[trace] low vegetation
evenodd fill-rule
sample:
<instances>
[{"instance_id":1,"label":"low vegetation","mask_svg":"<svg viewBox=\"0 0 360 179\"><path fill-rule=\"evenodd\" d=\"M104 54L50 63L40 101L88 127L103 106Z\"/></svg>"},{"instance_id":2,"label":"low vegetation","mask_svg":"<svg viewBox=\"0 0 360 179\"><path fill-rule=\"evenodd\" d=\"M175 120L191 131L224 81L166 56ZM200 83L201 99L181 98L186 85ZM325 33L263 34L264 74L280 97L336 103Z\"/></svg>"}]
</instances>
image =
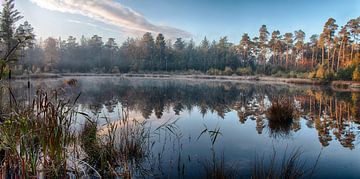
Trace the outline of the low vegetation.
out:
<instances>
[{"instance_id":1,"label":"low vegetation","mask_svg":"<svg viewBox=\"0 0 360 179\"><path fill-rule=\"evenodd\" d=\"M279 157L283 158L279 158L278 154L274 148L273 152L270 156L267 162L263 155L262 157L256 156L254 164L251 178L258 179L266 178L270 179L285 178L312 178L316 169L319 159L321 155L321 151L319 154L313 165L310 167L306 167L306 161L301 158L303 153L300 148L295 148L288 153L288 149L285 150L284 154Z\"/></svg>"},{"instance_id":2,"label":"low vegetation","mask_svg":"<svg viewBox=\"0 0 360 179\"><path fill-rule=\"evenodd\" d=\"M274 99L273 98L271 107L267 110L266 115L266 116L268 120L268 126L270 130L271 134L276 135L288 134L291 128L295 115L295 110L293 102L289 99L285 97L278 97Z\"/></svg>"},{"instance_id":3,"label":"low vegetation","mask_svg":"<svg viewBox=\"0 0 360 179\"><path fill-rule=\"evenodd\" d=\"M58 95L58 91L46 92L41 90L37 92L36 97L31 103L27 104L19 102L12 96L11 106L2 109L0 129L0 134L1 170L2 175L10 178L23 176L28 177L40 177L38 176L62 178L72 175L81 176L88 176L88 175L108 177L121 176L127 178L131 177L130 166L138 163L146 154L147 141L145 140L148 136L143 123L140 123L134 120L130 121L125 115L115 123L109 121L101 128L85 114L77 112L76 105L77 98L73 101L63 99ZM77 115L84 115L87 119L80 133L74 129Z\"/></svg>"}]
</instances>

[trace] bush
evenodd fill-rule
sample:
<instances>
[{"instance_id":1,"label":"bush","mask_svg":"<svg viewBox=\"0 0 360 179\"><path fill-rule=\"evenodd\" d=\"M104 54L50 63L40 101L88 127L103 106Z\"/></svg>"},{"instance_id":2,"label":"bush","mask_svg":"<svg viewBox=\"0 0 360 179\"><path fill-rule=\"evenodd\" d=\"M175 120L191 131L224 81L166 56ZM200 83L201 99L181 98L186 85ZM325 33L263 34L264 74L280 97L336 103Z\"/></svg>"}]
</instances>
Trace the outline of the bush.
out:
<instances>
[{"instance_id":1,"label":"bush","mask_svg":"<svg viewBox=\"0 0 360 179\"><path fill-rule=\"evenodd\" d=\"M223 70L223 75L232 75L233 74L233 70L229 67L225 67L224 72Z\"/></svg>"},{"instance_id":2,"label":"bush","mask_svg":"<svg viewBox=\"0 0 360 179\"><path fill-rule=\"evenodd\" d=\"M8 66L6 66L5 69L4 69L2 74L0 74L0 79L4 79L8 77L9 75L10 70Z\"/></svg>"},{"instance_id":3,"label":"bush","mask_svg":"<svg viewBox=\"0 0 360 179\"><path fill-rule=\"evenodd\" d=\"M325 77L325 71L322 65L320 65L317 70L316 73L315 77L319 79L324 79Z\"/></svg>"},{"instance_id":4,"label":"bush","mask_svg":"<svg viewBox=\"0 0 360 179\"><path fill-rule=\"evenodd\" d=\"M324 80L329 81L331 81L335 79L335 76L333 72L325 72Z\"/></svg>"},{"instance_id":5,"label":"bush","mask_svg":"<svg viewBox=\"0 0 360 179\"><path fill-rule=\"evenodd\" d=\"M118 67L116 66L114 66L111 71L111 73L120 73L120 71Z\"/></svg>"},{"instance_id":6,"label":"bush","mask_svg":"<svg viewBox=\"0 0 360 179\"><path fill-rule=\"evenodd\" d=\"M288 134L291 128L293 121L295 110L293 102L289 99L282 97L276 97L272 102L272 103L271 107L267 110L266 115L266 116L268 120L268 126L270 130L271 133L275 135L278 134Z\"/></svg>"},{"instance_id":7,"label":"bush","mask_svg":"<svg viewBox=\"0 0 360 179\"><path fill-rule=\"evenodd\" d=\"M285 77L286 75L284 72L280 71L277 72L271 76L278 77Z\"/></svg>"},{"instance_id":8,"label":"bush","mask_svg":"<svg viewBox=\"0 0 360 179\"><path fill-rule=\"evenodd\" d=\"M354 70L352 78L354 82L355 81L360 81L360 72L359 67L358 67Z\"/></svg>"},{"instance_id":9,"label":"bush","mask_svg":"<svg viewBox=\"0 0 360 179\"><path fill-rule=\"evenodd\" d=\"M246 67L242 68L237 68L236 73L236 74L241 76L252 75L252 69L249 67Z\"/></svg>"},{"instance_id":10,"label":"bush","mask_svg":"<svg viewBox=\"0 0 360 179\"><path fill-rule=\"evenodd\" d=\"M204 74L200 71L199 71L192 69L190 69L184 72L182 72L183 74L188 75L199 75Z\"/></svg>"},{"instance_id":11,"label":"bush","mask_svg":"<svg viewBox=\"0 0 360 179\"><path fill-rule=\"evenodd\" d=\"M208 75L222 75L222 71L217 69L212 68L210 69L206 72Z\"/></svg>"},{"instance_id":12,"label":"bush","mask_svg":"<svg viewBox=\"0 0 360 179\"><path fill-rule=\"evenodd\" d=\"M310 72L309 71L308 78L311 79L312 79L316 77L316 72L314 71Z\"/></svg>"},{"instance_id":13,"label":"bush","mask_svg":"<svg viewBox=\"0 0 360 179\"><path fill-rule=\"evenodd\" d=\"M295 72L293 71L291 71L287 76L287 78L297 78L297 76Z\"/></svg>"},{"instance_id":14,"label":"bush","mask_svg":"<svg viewBox=\"0 0 360 179\"><path fill-rule=\"evenodd\" d=\"M354 69L355 71L355 67L353 66L349 66L351 67L342 68L338 71L336 75L336 79L341 80L352 80Z\"/></svg>"}]
</instances>

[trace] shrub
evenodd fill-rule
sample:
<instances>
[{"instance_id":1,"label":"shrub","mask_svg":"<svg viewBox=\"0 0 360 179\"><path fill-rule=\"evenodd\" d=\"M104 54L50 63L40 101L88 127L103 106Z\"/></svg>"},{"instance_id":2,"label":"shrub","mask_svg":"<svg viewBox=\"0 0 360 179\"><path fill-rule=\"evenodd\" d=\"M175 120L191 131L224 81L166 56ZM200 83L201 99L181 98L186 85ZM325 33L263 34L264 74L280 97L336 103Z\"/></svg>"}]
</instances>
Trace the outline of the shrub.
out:
<instances>
[{"instance_id":1,"label":"shrub","mask_svg":"<svg viewBox=\"0 0 360 179\"><path fill-rule=\"evenodd\" d=\"M2 74L0 74L0 79L4 79L8 77L9 75L10 68L9 70L8 66L6 66L5 69L4 69Z\"/></svg>"},{"instance_id":2,"label":"shrub","mask_svg":"<svg viewBox=\"0 0 360 179\"><path fill-rule=\"evenodd\" d=\"M329 81L331 81L335 79L335 76L333 72L325 72L324 80Z\"/></svg>"},{"instance_id":3,"label":"shrub","mask_svg":"<svg viewBox=\"0 0 360 179\"><path fill-rule=\"evenodd\" d=\"M222 75L222 71L217 69L212 68L210 69L206 72L208 75Z\"/></svg>"},{"instance_id":4,"label":"shrub","mask_svg":"<svg viewBox=\"0 0 360 179\"><path fill-rule=\"evenodd\" d=\"M311 79L312 79L316 77L316 72L314 71L310 72L309 71L308 78Z\"/></svg>"},{"instance_id":5,"label":"shrub","mask_svg":"<svg viewBox=\"0 0 360 179\"><path fill-rule=\"evenodd\" d=\"M294 114L294 110L293 103L291 100L283 98L277 98L273 100L272 105L268 110L267 112L267 116L269 120L269 121L278 122L286 122L293 119Z\"/></svg>"},{"instance_id":6,"label":"shrub","mask_svg":"<svg viewBox=\"0 0 360 179\"><path fill-rule=\"evenodd\" d=\"M229 67L225 67L224 71L223 72L224 75L232 75L233 74L233 70Z\"/></svg>"},{"instance_id":7,"label":"shrub","mask_svg":"<svg viewBox=\"0 0 360 179\"><path fill-rule=\"evenodd\" d=\"M272 66L271 69L271 75L274 75L280 73L278 72L284 73L285 70L287 70L280 66Z\"/></svg>"},{"instance_id":8,"label":"shrub","mask_svg":"<svg viewBox=\"0 0 360 179\"><path fill-rule=\"evenodd\" d=\"M200 71L199 71L192 69L190 69L186 71L185 70L184 74L189 75L199 75L204 74Z\"/></svg>"},{"instance_id":9,"label":"shrub","mask_svg":"<svg viewBox=\"0 0 360 179\"><path fill-rule=\"evenodd\" d=\"M279 71L274 74L273 75L273 76L278 77L283 77L286 75L281 71Z\"/></svg>"},{"instance_id":10,"label":"shrub","mask_svg":"<svg viewBox=\"0 0 360 179\"><path fill-rule=\"evenodd\" d=\"M116 66L114 66L111 71L111 73L120 73L120 71L118 67Z\"/></svg>"},{"instance_id":11,"label":"shrub","mask_svg":"<svg viewBox=\"0 0 360 179\"><path fill-rule=\"evenodd\" d=\"M354 82L355 81L360 81L360 72L359 67L358 67L354 70L352 78Z\"/></svg>"},{"instance_id":12,"label":"shrub","mask_svg":"<svg viewBox=\"0 0 360 179\"><path fill-rule=\"evenodd\" d=\"M237 68L236 73L236 74L241 76L252 75L252 69L249 67L246 67L242 68Z\"/></svg>"},{"instance_id":13,"label":"shrub","mask_svg":"<svg viewBox=\"0 0 360 179\"><path fill-rule=\"evenodd\" d=\"M350 66L350 67L343 68L339 69L339 70L336 74L336 79L341 80L351 80L353 75L353 73L355 69L355 67L354 66Z\"/></svg>"},{"instance_id":14,"label":"shrub","mask_svg":"<svg viewBox=\"0 0 360 179\"><path fill-rule=\"evenodd\" d=\"M293 71L292 71L286 76L289 78L297 78L297 76L295 72Z\"/></svg>"},{"instance_id":15,"label":"shrub","mask_svg":"<svg viewBox=\"0 0 360 179\"><path fill-rule=\"evenodd\" d=\"M266 116L268 120L268 126L270 130L271 133L275 136L279 134L279 135L288 134L291 128L293 121L295 110L293 102L289 99L281 97L280 97L273 99L271 107L267 110L266 115Z\"/></svg>"},{"instance_id":16,"label":"shrub","mask_svg":"<svg viewBox=\"0 0 360 179\"><path fill-rule=\"evenodd\" d=\"M320 65L317 70L316 73L315 77L319 79L324 79L325 75L325 71L322 65Z\"/></svg>"}]
</instances>

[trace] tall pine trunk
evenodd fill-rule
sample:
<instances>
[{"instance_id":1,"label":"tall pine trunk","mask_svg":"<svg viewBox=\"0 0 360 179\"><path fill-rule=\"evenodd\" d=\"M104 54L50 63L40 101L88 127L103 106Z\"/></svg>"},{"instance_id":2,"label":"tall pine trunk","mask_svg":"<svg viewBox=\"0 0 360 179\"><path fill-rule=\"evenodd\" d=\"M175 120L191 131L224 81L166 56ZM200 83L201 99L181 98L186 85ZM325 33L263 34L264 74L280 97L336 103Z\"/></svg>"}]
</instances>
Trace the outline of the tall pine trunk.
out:
<instances>
[{"instance_id":1,"label":"tall pine trunk","mask_svg":"<svg viewBox=\"0 0 360 179\"><path fill-rule=\"evenodd\" d=\"M324 46L322 46L322 65L324 65L324 52L325 54L324 50Z\"/></svg>"}]
</instances>

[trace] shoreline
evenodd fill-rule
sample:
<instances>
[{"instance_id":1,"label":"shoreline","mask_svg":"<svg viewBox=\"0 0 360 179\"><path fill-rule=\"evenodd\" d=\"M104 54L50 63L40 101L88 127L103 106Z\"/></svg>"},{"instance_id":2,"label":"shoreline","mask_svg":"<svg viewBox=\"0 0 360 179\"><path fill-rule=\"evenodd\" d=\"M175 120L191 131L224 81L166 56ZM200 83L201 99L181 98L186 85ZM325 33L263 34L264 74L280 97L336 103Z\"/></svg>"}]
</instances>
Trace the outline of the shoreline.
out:
<instances>
[{"instance_id":1,"label":"shoreline","mask_svg":"<svg viewBox=\"0 0 360 179\"><path fill-rule=\"evenodd\" d=\"M360 82L350 81L331 81L329 82L318 80L299 78L286 78L282 77L262 76L231 76L209 75L197 75L175 74L147 73L143 74L139 73L126 73L122 74L118 73L117 74L101 73L100 74L94 73L61 73L57 74L51 73L43 73L39 74L25 75L18 76L14 76L13 79L41 79L52 78L75 77L89 77L93 76L104 77L112 77L135 78L156 78L179 79L207 80L222 81L232 81L236 82L243 81L256 81L277 83L281 83L299 85L327 86L335 91L354 92L360 92Z\"/></svg>"}]
</instances>

